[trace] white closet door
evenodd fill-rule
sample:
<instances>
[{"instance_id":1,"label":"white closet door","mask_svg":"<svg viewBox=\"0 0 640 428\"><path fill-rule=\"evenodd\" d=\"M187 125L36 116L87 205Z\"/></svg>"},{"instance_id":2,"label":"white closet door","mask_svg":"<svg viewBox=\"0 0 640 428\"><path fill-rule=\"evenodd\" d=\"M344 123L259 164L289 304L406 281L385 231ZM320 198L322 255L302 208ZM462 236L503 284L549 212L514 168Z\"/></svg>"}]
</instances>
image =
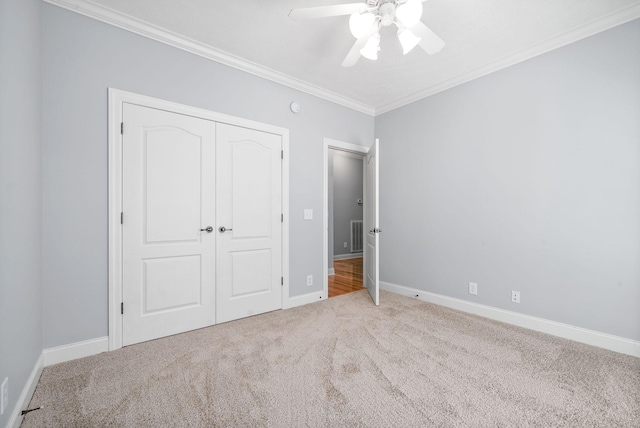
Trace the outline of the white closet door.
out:
<instances>
[{"instance_id":1,"label":"white closet door","mask_svg":"<svg viewBox=\"0 0 640 428\"><path fill-rule=\"evenodd\" d=\"M123 346L212 325L215 321L215 241L217 232L201 231L209 226L215 227L215 122L126 103L123 108L124 127L123 144Z\"/></svg>"},{"instance_id":2,"label":"white closet door","mask_svg":"<svg viewBox=\"0 0 640 428\"><path fill-rule=\"evenodd\" d=\"M282 308L282 239L281 204L282 195L281 160L282 140L281 136L255 130L218 123L216 136L217 202L217 301L216 322L224 322Z\"/></svg>"}]
</instances>

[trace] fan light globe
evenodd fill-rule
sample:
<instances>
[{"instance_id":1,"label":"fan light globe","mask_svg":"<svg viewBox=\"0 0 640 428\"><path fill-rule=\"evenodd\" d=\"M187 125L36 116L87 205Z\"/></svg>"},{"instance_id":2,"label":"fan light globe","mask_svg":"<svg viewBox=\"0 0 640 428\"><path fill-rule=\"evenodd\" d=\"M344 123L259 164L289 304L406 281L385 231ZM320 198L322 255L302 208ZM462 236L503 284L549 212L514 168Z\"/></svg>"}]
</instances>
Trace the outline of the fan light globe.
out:
<instances>
[{"instance_id":1,"label":"fan light globe","mask_svg":"<svg viewBox=\"0 0 640 428\"><path fill-rule=\"evenodd\" d=\"M421 38L417 36L407 29L404 29L398 32L398 38L403 49L403 55L406 55L408 53L420 42Z\"/></svg>"},{"instance_id":2,"label":"fan light globe","mask_svg":"<svg viewBox=\"0 0 640 428\"><path fill-rule=\"evenodd\" d=\"M422 2L421 0L407 0L407 2L397 7L395 15L397 19L402 23L405 28L410 28L416 25L420 19L423 11Z\"/></svg>"},{"instance_id":3,"label":"fan light globe","mask_svg":"<svg viewBox=\"0 0 640 428\"><path fill-rule=\"evenodd\" d=\"M380 40L379 32L371 36L364 47L360 51L361 55L368 59L373 60L377 60Z\"/></svg>"},{"instance_id":4,"label":"fan light globe","mask_svg":"<svg viewBox=\"0 0 640 428\"><path fill-rule=\"evenodd\" d=\"M354 37L358 39L367 35L375 21L375 16L367 11L366 13L358 14L359 13L352 14L349 20L349 27L351 32Z\"/></svg>"}]
</instances>

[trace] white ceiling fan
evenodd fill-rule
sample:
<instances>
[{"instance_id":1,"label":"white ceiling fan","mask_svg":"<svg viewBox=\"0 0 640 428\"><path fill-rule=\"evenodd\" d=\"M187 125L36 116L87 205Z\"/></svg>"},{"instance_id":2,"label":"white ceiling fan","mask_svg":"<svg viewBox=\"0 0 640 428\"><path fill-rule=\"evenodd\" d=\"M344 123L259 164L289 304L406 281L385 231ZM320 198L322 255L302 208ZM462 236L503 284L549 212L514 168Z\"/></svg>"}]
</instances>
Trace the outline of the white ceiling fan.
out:
<instances>
[{"instance_id":1,"label":"white ceiling fan","mask_svg":"<svg viewBox=\"0 0 640 428\"><path fill-rule=\"evenodd\" d=\"M363 3L356 3L296 9L290 10L289 17L296 20L350 15L349 26L352 34L357 40L342 63L342 67L349 67L355 64L361 55L372 60L376 60L380 46L380 28L395 24L398 28L398 37L403 49L403 54L406 54L419 44L427 53L434 54L440 51L444 46L445 42L420 21L422 13L422 2L427 0L367 0Z\"/></svg>"}]
</instances>

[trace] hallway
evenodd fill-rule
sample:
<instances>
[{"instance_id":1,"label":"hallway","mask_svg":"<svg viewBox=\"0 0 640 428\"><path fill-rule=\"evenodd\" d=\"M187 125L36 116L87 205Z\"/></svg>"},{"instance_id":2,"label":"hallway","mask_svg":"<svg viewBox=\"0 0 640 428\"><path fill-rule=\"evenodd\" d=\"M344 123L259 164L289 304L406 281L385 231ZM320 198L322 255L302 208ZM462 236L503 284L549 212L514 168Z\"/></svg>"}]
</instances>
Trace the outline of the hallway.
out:
<instances>
[{"instance_id":1,"label":"hallway","mask_svg":"<svg viewBox=\"0 0 640 428\"><path fill-rule=\"evenodd\" d=\"M339 260L334 261L335 275L330 275L328 282L328 296L329 298L349 293L363 289L363 257Z\"/></svg>"}]
</instances>

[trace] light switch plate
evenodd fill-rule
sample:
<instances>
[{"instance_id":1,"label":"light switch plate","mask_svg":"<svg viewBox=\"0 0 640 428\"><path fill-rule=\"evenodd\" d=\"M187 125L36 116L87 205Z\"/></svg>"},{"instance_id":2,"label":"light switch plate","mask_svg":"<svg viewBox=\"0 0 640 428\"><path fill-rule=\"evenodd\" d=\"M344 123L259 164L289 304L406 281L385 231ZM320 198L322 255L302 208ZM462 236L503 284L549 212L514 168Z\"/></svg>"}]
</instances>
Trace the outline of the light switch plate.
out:
<instances>
[{"instance_id":1,"label":"light switch plate","mask_svg":"<svg viewBox=\"0 0 640 428\"><path fill-rule=\"evenodd\" d=\"M473 295L477 295L478 293L478 285L477 283L469 282L469 294Z\"/></svg>"},{"instance_id":2,"label":"light switch plate","mask_svg":"<svg viewBox=\"0 0 640 428\"><path fill-rule=\"evenodd\" d=\"M304 209L304 220L312 220L313 218L313 210L311 209Z\"/></svg>"}]
</instances>

